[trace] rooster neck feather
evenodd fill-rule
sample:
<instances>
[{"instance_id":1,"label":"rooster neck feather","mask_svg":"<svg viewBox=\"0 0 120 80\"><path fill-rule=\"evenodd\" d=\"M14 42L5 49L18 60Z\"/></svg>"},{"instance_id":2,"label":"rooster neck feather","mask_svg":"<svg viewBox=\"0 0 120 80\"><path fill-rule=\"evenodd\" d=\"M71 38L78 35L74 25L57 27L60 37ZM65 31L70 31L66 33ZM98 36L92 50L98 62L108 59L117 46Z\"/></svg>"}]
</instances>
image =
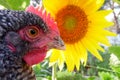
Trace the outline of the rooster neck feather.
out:
<instances>
[{"instance_id":1,"label":"rooster neck feather","mask_svg":"<svg viewBox=\"0 0 120 80\"><path fill-rule=\"evenodd\" d=\"M23 57L19 55L18 57L18 54L13 53L7 46L6 42L4 41L0 41L0 80L12 80L10 79L15 80L23 80L25 77L27 80L31 80L29 79L34 80L35 80L35 76L33 72L31 67L26 64L21 58ZM29 75L27 76L23 76L24 74Z\"/></svg>"}]
</instances>

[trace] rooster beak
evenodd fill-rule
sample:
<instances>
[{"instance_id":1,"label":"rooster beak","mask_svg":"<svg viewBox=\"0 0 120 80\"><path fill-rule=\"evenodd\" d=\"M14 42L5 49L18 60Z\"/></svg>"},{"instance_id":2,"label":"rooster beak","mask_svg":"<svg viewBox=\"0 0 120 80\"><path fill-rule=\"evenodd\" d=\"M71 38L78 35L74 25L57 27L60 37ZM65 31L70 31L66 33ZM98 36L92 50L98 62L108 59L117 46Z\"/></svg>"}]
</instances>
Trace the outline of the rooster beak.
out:
<instances>
[{"instance_id":1,"label":"rooster beak","mask_svg":"<svg viewBox=\"0 0 120 80\"><path fill-rule=\"evenodd\" d=\"M66 49L65 45L63 41L60 37L56 36L58 37L53 38L53 41L50 45L49 43L49 48L52 48L61 50L65 50Z\"/></svg>"},{"instance_id":2,"label":"rooster beak","mask_svg":"<svg viewBox=\"0 0 120 80\"><path fill-rule=\"evenodd\" d=\"M65 50L66 49L65 45L63 41L60 37L53 38L55 39L55 44L54 44L56 49Z\"/></svg>"}]
</instances>

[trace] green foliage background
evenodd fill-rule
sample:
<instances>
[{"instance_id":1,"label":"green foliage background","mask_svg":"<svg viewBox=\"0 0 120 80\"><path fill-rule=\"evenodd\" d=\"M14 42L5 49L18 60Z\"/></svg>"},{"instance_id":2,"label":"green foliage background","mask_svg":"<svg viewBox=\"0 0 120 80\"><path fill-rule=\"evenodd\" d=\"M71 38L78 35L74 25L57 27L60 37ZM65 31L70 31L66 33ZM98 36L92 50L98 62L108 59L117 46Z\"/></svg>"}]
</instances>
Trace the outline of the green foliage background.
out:
<instances>
[{"instance_id":1,"label":"green foliage background","mask_svg":"<svg viewBox=\"0 0 120 80\"><path fill-rule=\"evenodd\" d=\"M0 6L1 4L4 8L8 9L17 10L23 10L30 4L30 0L0 0Z\"/></svg>"}]
</instances>

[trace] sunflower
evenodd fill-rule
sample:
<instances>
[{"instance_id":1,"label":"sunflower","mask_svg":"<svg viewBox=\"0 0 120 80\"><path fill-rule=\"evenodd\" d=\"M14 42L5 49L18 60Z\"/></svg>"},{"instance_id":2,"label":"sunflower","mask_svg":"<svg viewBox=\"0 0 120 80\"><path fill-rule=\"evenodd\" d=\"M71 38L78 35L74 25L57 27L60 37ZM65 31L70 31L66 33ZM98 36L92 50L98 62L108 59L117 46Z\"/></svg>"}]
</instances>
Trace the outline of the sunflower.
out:
<instances>
[{"instance_id":1,"label":"sunflower","mask_svg":"<svg viewBox=\"0 0 120 80\"><path fill-rule=\"evenodd\" d=\"M66 62L68 70L70 71L74 69L75 66L79 71L80 61L85 65L86 65L88 53L89 52L95 56L97 58L102 61L103 60L98 51L100 51L104 52L104 50L101 46L100 44L104 44L105 45L110 46L109 39L108 41L107 36L115 36L115 34L104 29L114 24L113 23L108 21L107 21L105 17L113 11L109 10L99 10L103 4L104 2L104 0L65 0L43 0L43 4L45 8L54 18L57 23L58 27L60 31L60 34L62 38L66 45L66 49L65 51L57 50L53 50L53 52L50 58L50 63L58 62L59 68L62 69L63 67L64 62Z\"/></svg>"}]
</instances>

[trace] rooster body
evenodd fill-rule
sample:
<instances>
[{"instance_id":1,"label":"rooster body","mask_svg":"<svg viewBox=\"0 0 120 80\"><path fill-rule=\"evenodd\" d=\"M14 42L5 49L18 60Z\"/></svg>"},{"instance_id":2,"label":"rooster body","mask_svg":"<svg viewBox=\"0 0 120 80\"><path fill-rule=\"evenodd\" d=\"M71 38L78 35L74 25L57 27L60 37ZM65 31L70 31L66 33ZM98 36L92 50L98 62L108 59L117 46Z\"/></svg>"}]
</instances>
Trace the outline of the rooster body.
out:
<instances>
[{"instance_id":1,"label":"rooster body","mask_svg":"<svg viewBox=\"0 0 120 80\"><path fill-rule=\"evenodd\" d=\"M15 54L8 48L7 47L5 42L1 42L0 45L0 80L35 80L35 76L33 71L31 67L26 64L21 58L23 56L19 56Z\"/></svg>"},{"instance_id":2,"label":"rooster body","mask_svg":"<svg viewBox=\"0 0 120 80\"><path fill-rule=\"evenodd\" d=\"M30 12L20 11L4 10L0 10L0 80L36 80L35 77L35 75L33 71L31 66L40 62L44 59L45 55L45 54L49 49L54 48L59 49L63 49L64 45L62 41L59 36L59 32L55 26L54 27L54 28L46 23L41 17L35 14Z\"/></svg>"}]
</instances>

